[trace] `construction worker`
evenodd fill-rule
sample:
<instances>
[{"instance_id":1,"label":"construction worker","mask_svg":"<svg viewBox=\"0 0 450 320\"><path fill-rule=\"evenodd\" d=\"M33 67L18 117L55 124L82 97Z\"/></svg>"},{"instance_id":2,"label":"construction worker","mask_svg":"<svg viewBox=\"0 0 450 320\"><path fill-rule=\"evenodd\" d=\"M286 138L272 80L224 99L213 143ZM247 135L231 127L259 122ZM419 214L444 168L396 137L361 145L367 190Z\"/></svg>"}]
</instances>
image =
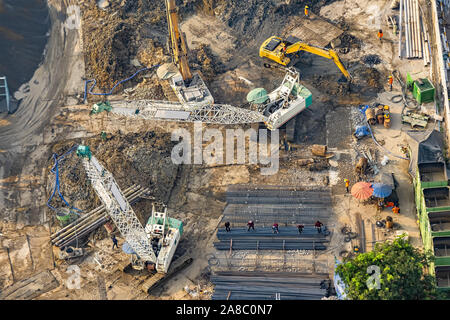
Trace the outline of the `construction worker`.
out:
<instances>
[{"instance_id":1,"label":"construction worker","mask_svg":"<svg viewBox=\"0 0 450 320\"><path fill-rule=\"evenodd\" d=\"M392 91L393 87L393 77L391 74L388 79L388 82L390 86L390 91Z\"/></svg>"},{"instance_id":2,"label":"construction worker","mask_svg":"<svg viewBox=\"0 0 450 320\"><path fill-rule=\"evenodd\" d=\"M382 211L384 208L384 200L380 198L377 203L377 211Z\"/></svg>"},{"instance_id":3,"label":"construction worker","mask_svg":"<svg viewBox=\"0 0 450 320\"><path fill-rule=\"evenodd\" d=\"M278 235L279 232L278 227L278 223L274 223L272 227L273 231L273 233L277 233Z\"/></svg>"},{"instance_id":4,"label":"construction worker","mask_svg":"<svg viewBox=\"0 0 450 320\"><path fill-rule=\"evenodd\" d=\"M304 227L304 225L300 224L298 225L297 226L299 233L300 235L303 231Z\"/></svg>"},{"instance_id":5,"label":"construction worker","mask_svg":"<svg viewBox=\"0 0 450 320\"><path fill-rule=\"evenodd\" d=\"M231 231L230 226L230 222L226 221L228 222L225 222L225 226L226 232L230 232Z\"/></svg>"},{"instance_id":6,"label":"construction worker","mask_svg":"<svg viewBox=\"0 0 450 320\"><path fill-rule=\"evenodd\" d=\"M349 179L344 179L345 186L347 194L348 192L349 194Z\"/></svg>"},{"instance_id":7,"label":"construction worker","mask_svg":"<svg viewBox=\"0 0 450 320\"><path fill-rule=\"evenodd\" d=\"M305 16L307 16L308 18L309 14L309 6L306 5L304 10Z\"/></svg>"},{"instance_id":8,"label":"construction worker","mask_svg":"<svg viewBox=\"0 0 450 320\"><path fill-rule=\"evenodd\" d=\"M383 34L382 29L379 29L378 33L377 34L378 39L379 37L380 43L382 40Z\"/></svg>"},{"instance_id":9,"label":"construction worker","mask_svg":"<svg viewBox=\"0 0 450 320\"><path fill-rule=\"evenodd\" d=\"M400 213L400 209L398 205L397 204L392 208L392 212L395 214L399 214Z\"/></svg>"},{"instance_id":10,"label":"construction worker","mask_svg":"<svg viewBox=\"0 0 450 320\"><path fill-rule=\"evenodd\" d=\"M323 225L324 224L319 221L316 221L315 226L315 227L319 234L320 232L321 234L322 229L321 229Z\"/></svg>"},{"instance_id":11,"label":"construction worker","mask_svg":"<svg viewBox=\"0 0 450 320\"><path fill-rule=\"evenodd\" d=\"M392 217L388 216L386 218L386 223L385 225L387 229L392 229L393 227L393 221Z\"/></svg>"},{"instance_id":12,"label":"construction worker","mask_svg":"<svg viewBox=\"0 0 450 320\"><path fill-rule=\"evenodd\" d=\"M254 225L254 223L251 219L250 222L249 220L247 224L248 228L248 230L249 232L251 228L252 229L255 230Z\"/></svg>"},{"instance_id":13,"label":"construction worker","mask_svg":"<svg viewBox=\"0 0 450 320\"><path fill-rule=\"evenodd\" d=\"M114 247L117 247L118 249L118 241L115 236L116 235L112 235L111 238L113 242L112 250L113 249L114 251Z\"/></svg>"}]
</instances>

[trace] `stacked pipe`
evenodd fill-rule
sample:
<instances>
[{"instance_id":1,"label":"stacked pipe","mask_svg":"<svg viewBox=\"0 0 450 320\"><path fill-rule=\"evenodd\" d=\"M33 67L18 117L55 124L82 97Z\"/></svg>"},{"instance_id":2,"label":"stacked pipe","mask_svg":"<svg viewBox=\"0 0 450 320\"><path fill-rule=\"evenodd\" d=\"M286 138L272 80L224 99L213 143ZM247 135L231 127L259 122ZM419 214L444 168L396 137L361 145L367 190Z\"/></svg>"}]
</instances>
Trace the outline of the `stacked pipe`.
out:
<instances>
[{"instance_id":1,"label":"stacked pipe","mask_svg":"<svg viewBox=\"0 0 450 320\"><path fill-rule=\"evenodd\" d=\"M214 243L214 247L218 250L306 250L326 250L324 243L329 242L326 236L330 234L324 227L320 234L313 226L308 226L303 229L301 234L296 227L279 227L279 233L273 233L272 228L257 228L249 231L245 228L233 228L229 233L223 229L219 229L217 233L217 237L220 241Z\"/></svg>"},{"instance_id":2,"label":"stacked pipe","mask_svg":"<svg viewBox=\"0 0 450 320\"><path fill-rule=\"evenodd\" d=\"M405 43L405 48L406 58L410 59L415 58L423 59L426 65L429 63L428 34L421 29L426 29L423 19L423 15L419 6L418 0L400 0L400 24L399 47L399 56L402 57L402 32L404 29ZM402 28L402 21L404 24L404 28Z\"/></svg>"},{"instance_id":3,"label":"stacked pipe","mask_svg":"<svg viewBox=\"0 0 450 320\"><path fill-rule=\"evenodd\" d=\"M51 240L52 244L58 247L63 247L71 244L88 235L102 225L109 219L109 215L104 205L101 205L55 233L51 235ZM149 189L142 189L142 187L138 185L133 185L125 190L124 193L129 203L132 203L140 198L144 195L149 193Z\"/></svg>"},{"instance_id":4,"label":"stacked pipe","mask_svg":"<svg viewBox=\"0 0 450 320\"><path fill-rule=\"evenodd\" d=\"M211 276L211 281L215 286L212 300L273 300L277 299L282 300L319 300L328 295L329 285L326 285L326 275L315 276L303 274L301 275L289 273L290 274L282 273L246 272L232 273L226 272Z\"/></svg>"}]
</instances>

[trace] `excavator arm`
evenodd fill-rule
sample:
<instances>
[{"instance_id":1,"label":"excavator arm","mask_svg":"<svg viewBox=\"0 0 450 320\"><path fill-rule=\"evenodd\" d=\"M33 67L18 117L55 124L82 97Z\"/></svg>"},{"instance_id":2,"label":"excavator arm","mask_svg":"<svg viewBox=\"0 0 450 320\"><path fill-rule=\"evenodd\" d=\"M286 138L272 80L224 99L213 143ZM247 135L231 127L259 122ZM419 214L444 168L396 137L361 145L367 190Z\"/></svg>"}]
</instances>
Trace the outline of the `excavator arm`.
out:
<instances>
[{"instance_id":1,"label":"excavator arm","mask_svg":"<svg viewBox=\"0 0 450 320\"><path fill-rule=\"evenodd\" d=\"M327 49L309 45L305 43L301 42L296 43L291 45L287 47L285 54L290 54L295 53L301 51L305 51L317 55L333 60L334 62L347 79L350 80L351 78L349 73L343 65L335 51L331 49Z\"/></svg>"},{"instance_id":2,"label":"excavator arm","mask_svg":"<svg viewBox=\"0 0 450 320\"><path fill-rule=\"evenodd\" d=\"M331 49L327 49L309 45L303 42L299 41L295 43L290 43L276 36L273 36L264 41L260 48L260 56L267 58L280 64L286 66L290 65L291 60L288 56L298 52L303 51L309 52L313 54L317 55L333 60L338 67L347 79L351 81L351 77L349 73L343 65L335 51Z\"/></svg>"},{"instance_id":3,"label":"excavator arm","mask_svg":"<svg viewBox=\"0 0 450 320\"><path fill-rule=\"evenodd\" d=\"M179 27L177 9L175 4L175 0L165 0L167 13L167 17L170 40L170 44L173 58L175 63L178 67L184 81L192 79L192 75L188 63L188 59L187 55L188 51L186 41L184 36L181 32Z\"/></svg>"}]
</instances>

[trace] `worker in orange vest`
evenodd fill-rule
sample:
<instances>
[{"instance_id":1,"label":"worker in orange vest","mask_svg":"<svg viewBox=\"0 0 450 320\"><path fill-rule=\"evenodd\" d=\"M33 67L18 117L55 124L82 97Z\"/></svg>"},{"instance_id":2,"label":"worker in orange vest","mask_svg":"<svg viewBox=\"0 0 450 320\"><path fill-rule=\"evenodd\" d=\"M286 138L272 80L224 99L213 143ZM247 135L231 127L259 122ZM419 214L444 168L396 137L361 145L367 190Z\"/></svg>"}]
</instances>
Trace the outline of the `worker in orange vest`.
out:
<instances>
[{"instance_id":1,"label":"worker in orange vest","mask_svg":"<svg viewBox=\"0 0 450 320\"><path fill-rule=\"evenodd\" d=\"M393 85L393 78L391 74L388 79L388 82L390 86L390 91L392 91Z\"/></svg>"},{"instance_id":2,"label":"worker in orange vest","mask_svg":"<svg viewBox=\"0 0 450 320\"><path fill-rule=\"evenodd\" d=\"M309 16L309 9L308 11L309 7L306 5L304 10L305 16Z\"/></svg>"},{"instance_id":3,"label":"worker in orange vest","mask_svg":"<svg viewBox=\"0 0 450 320\"><path fill-rule=\"evenodd\" d=\"M396 205L392 208L392 212L395 214L399 214L400 212L400 207L399 209L398 205Z\"/></svg>"},{"instance_id":4,"label":"worker in orange vest","mask_svg":"<svg viewBox=\"0 0 450 320\"><path fill-rule=\"evenodd\" d=\"M349 180L348 179L344 179L345 187L346 187L346 191L348 194L349 190Z\"/></svg>"},{"instance_id":5,"label":"worker in orange vest","mask_svg":"<svg viewBox=\"0 0 450 320\"><path fill-rule=\"evenodd\" d=\"M379 29L379 30L377 34L378 39L379 37L380 42L381 42L383 35L382 29Z\"/></svg>"}]
</instances>

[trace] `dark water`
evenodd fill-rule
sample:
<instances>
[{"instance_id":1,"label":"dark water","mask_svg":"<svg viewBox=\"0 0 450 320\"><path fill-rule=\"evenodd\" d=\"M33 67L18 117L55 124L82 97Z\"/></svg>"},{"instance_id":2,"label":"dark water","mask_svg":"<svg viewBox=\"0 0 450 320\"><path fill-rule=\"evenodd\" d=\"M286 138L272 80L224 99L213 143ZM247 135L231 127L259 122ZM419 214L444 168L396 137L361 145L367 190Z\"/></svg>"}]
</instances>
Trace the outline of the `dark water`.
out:
<instances>
[{"instance_id":1,"label":"dark water","mask_svg":"<svg viewBox=\"0 0 450 320\"><path fill-rule=\"evenodd\" d=\"M48 39L48 33L50 29L50 19L46 0L0 0L0 76L6 75L11 95L24 83L29 81L37 67L43 58L44 49Z\"/></svg>"}]
</instances>

